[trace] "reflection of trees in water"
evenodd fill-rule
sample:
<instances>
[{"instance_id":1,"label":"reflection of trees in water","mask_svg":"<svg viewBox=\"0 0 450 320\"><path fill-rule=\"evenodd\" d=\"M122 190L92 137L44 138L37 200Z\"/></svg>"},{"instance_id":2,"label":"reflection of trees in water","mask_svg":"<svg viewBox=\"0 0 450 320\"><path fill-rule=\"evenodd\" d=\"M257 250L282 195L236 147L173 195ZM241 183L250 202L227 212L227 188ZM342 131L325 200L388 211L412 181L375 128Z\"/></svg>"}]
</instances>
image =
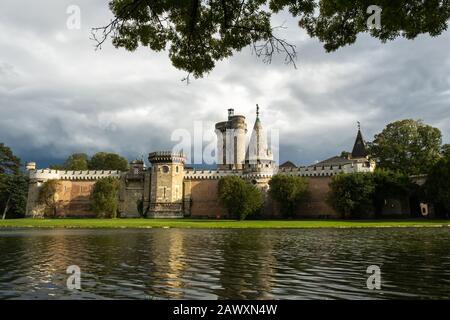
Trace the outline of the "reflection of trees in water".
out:
<instances>
[{"instance_id":1,"label":"reflection of trees in water","mask_svg":"<svg viewBox=\"0 0 450 320\"><path fill-rule=\"evenodd\" d=\"M318 293L325 294L335 297L345 294L350 293L371 298L423 296L423 292L430 292L429 297L441 298L450 296L450 282L447 277L442 278L436 274L442 274L442 270L450 270L450 258L448 254L450 247L450 234L447 230L435 229L384 229L340 230L330 229L328 230L311 230L302 232L302 237L291 237L287 235L275 247L275 252L282 252L280 247L290 247L289 256L276 257L286 266L296 270L300 275L301 282L298 287L304 284L313 285ZM366 271L369 265L376 265L381 267L382 291L371 291L366 288L366 282L368 275ZM294 294L295 286L286 290Z\"/></svg>"},{"instance_id":2,"label":"reflection of trees in water","mask_svg":"<svg viewBox=\"0 0 450 320\"><path fill-rule=\"evenodd\" d=\"M268 299L272 298L270 293L272 289L274 272L277 262L273 255L272 244L269 237L266 236L264 230L237 230L220 234L222 237L220 244L221 256L221 264L219 267L220 274L219 276L220 288L213 291L220 299Z\"/></svg>"},{"instance_id":3,"label":"reflection of trees in water","mask_svg":"<svg viewBox=\"0 0 450 320\"><path fill-rule=\"evenodd\" d=\"M188 230L177 229L163 230L40 230L14 231L0 238L1 261L0 286L1 298L6 298L8 294L25 298L50 298L53 293L55 297L168 298L268 299L273 298L337 298L366 297L370 298L411 297L450 298L450 233L448 228L422 229L312 230ZM80 292L66 290L66 270L69 265L77 265L81 267L82 288ZM366 270L369 265L381 265L382 291L371 291L366 288Z\"/></svg>"},{"instance_id":4,"label":"reflection of trees in water","mask_svg":"<svg viewBox=\"0 0 450 320\"><path fill-rule=\"evenodd\" d=\"M393 291L393 293L399 297L405 296L405 294L423 296L423 292L427 292L425 298L450 298L450 257L448 253L450 250L450 231L443 229L409 229L400 231L391 237L387 237L385 233L380 235L377 242L378 252L378 259L382 259L383 263L381 267L382 279L382 284L386 290ZM374 247L374 243L369 244Z\"/></svg>"}]
</instances>

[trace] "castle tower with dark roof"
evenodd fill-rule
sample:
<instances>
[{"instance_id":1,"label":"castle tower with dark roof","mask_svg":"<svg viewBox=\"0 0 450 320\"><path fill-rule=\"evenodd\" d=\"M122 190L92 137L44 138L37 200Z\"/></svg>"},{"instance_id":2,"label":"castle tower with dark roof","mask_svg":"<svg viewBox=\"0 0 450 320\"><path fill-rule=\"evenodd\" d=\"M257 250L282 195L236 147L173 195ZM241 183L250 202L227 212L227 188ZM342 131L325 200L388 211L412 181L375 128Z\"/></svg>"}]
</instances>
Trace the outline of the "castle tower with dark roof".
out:
<instances>
[{"instance_id":1,"label":"castle tower with dark roof","mask_svg":"<svg viewBox=\"0 0 450 320\"><path fill-rule=\"evenodd\" d=\"M361 130L360 122L358 122L358 131L351 155L352 159L367 159L368 155L368 153L365 142L362 135Z\"/></svg>"}]
</instances>

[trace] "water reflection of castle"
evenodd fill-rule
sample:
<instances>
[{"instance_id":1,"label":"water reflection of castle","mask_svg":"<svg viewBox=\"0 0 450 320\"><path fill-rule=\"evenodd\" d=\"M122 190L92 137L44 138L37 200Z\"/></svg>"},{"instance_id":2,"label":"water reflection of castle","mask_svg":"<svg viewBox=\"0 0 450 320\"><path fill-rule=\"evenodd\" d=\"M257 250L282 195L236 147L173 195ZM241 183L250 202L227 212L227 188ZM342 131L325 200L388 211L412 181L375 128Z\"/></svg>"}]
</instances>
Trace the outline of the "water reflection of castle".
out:
<instances>
[{"instance_id":1,"label":"water reflection of castle","mask_svg":"<svg viewBox=\"0 0 450 320\"><path fill-rule=\"evenodd\" d=\"M171 218L192 217L227 217L227 212L218 202L217 185L220 178L229 175L239 176L251 182L265 192L268 188L268 182L275 173L308 177L311 196L310 202L298 210L298 215L310 217L321 216L333 217L338 215L325 202L329 180L335 174L373 171L376 164L368 159L365 144L359 129L352 152L348 157L334 157L312 165L298 167L288 161L278 167L273 159L259 115L259 108L248 145L246 145L247 127L245 116L235 115L233 109L228 109L228 120L216 124L216 132L218 140L216 153L218 161L217 170L204 170L192 169L185 166L185 158L183 154L166 151L153 152L149 154L150 167L146 168L142 160L131 161L129 172L105 171L67 171L44 169L36 169L36 163L28 163L27 168L30 180L27 208L27 216L37 217L44 215L45 209L37 203L38 192L43 182L52 179L59 180L59 185L56 197L59 203L57 213L61 216L90 216L89 197L93 186L99 178L112 177L120 180L120 204L119 209L122 217L139 217L138 203L142 203L149 217ZM267 215L275 216L279 213L277 208L267 196L265 211Z\"/></svg>"}]
</instances>

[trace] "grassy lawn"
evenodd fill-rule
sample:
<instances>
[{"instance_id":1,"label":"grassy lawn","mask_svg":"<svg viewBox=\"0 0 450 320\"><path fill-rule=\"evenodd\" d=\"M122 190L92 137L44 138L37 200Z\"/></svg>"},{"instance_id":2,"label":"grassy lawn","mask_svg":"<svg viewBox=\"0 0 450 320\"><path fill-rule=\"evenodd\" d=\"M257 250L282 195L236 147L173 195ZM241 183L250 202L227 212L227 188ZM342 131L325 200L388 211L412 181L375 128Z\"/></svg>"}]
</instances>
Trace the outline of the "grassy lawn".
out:
<instances>
[{"instance_id":1,"label":"grassy lawn","mask_svg":"<svg viewBox=\"0 0 450 320\"><path fill-rule=\"evenodd\" d=\"M0 220L0 228L168 228L274 228L353 228L396 227L450 227L450 220L431 220L419 219L397 220L290 220L264 220L248 221L226 220L190 219L30 219Z\"/></svg>"}]
</instances>

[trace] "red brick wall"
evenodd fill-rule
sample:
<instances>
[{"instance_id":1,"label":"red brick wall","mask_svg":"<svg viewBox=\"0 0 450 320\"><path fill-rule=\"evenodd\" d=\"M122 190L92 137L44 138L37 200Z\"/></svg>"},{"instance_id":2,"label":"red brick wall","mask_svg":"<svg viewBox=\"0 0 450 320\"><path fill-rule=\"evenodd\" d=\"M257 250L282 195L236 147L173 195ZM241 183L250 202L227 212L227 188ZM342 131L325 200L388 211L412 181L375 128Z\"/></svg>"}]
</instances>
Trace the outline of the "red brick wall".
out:
<instances>
[{"instance_id":1,"label":"red brick wall","mask_svg":"<svg viewBox=\"0 0 450 320\"><path fill-rule=\"evenodd\" d=\"M219 217L223 218L227 216L227 210L221 206L218 199L218 180L191 180L191 217Z\"/></svg>"},{"instance_id":2,"label":"red brick wall","mask_svg":"<svg viewBox=\"0 0 450 320\"><path fill-rule=\"evenodd\" d=\"M299 206L296 212L296 217L303 218L338 218L340 217L338 213L326 203L326 199L329 191L330 191L329 183L331 182L331 177L308 177L310 197L309 201L303 205Z\"/></svg>"},{"instance_id":3,"label":"red brick wall","mask_svg":"<svg viewBox=\"0 0 450 320\"><path fill-rule=\"evenodd\" d=\"M57 211L57 216L68 217L90 217L95 216L90 209L90 195L92 191L93 186L96 181L60 181L58 193L59 207Z\"/></svg>"},{"instance_id":4,"label":"red brick wall","mask_svg":"<svg viewBox=\"0 0 450 320\"><path fill-rule=\"evenodd\" d=\"M191 183L192 187L191 194L192 203L191 208L191 217L226 217L227 214L226 209L221 206L218 200L218 180L193 180ZM326 198L329 191L329 183L332 177L310 177L309 182L310 200L305 204L298 207L294 218L339 218L339 214L334 211L326 202ZM263 215L268 218L282 218L280 212L278 204L267 196L266 201L263 211Z\"/></svg>"}]
</instances>

